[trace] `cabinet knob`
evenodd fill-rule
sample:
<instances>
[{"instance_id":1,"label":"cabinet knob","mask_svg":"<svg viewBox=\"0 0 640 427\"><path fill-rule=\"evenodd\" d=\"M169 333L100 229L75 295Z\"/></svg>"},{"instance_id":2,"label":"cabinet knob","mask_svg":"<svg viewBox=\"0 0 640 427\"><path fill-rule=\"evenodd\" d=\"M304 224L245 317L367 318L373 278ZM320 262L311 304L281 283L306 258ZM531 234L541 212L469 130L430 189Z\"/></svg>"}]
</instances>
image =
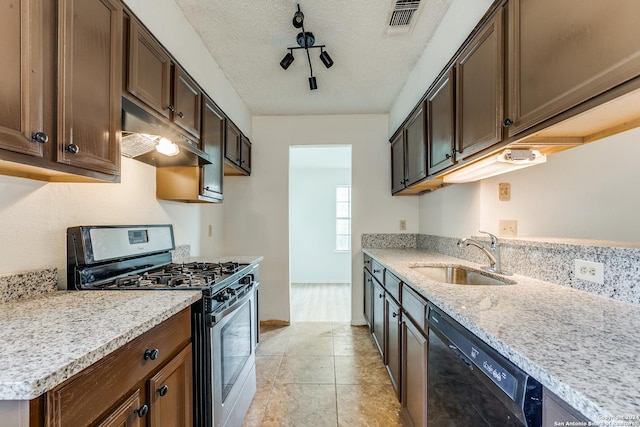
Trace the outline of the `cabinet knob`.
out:
<instances>
[{"instance_id":1,"label":"cabinet knob","mask_svg":"<svg viewBox=\"0 0 640 427\"><path fill-rule=\"evenodd\" d=\"M36 132L32 134L32 141L43 144L48 142L49 139L45 132Z\"/></svg>"},{"instance_id":2,"label":"cabinet knob","mask_svg":"<svg viewBox=\"0 0 640 427\"><path fill-rule=\"evenodd\" d=\"M513 121L509 118L505 118L507 119L504 119L503 123L503 127L508 127L512 125L513 123Z\"/></svg>"},{"instance_id":3,"label":"cabinet knob","mask_svg":"<svg viewBox=\"0 0 640 427\"><path fill-rule=\"evenodd\" d=\"M378 269L374 269L373 272L374 274L379 273L382 271Z\"/></svg>"},{"instance_id":4,"label":"cabinet knob","mask_svg":"<svg viewBox=\"0 0 640 427\"><path fill-rule=\"evenodd\" d=\"M157 349L146 349L144 353L144 360L156 360L159 356L159 350Z\"/></svg>"},{"instance_id":5,"label":"cabinet knob","mask_svg":"<svg viewBox=\"0 0 640 427\"><path fill-rule=\"evenodd\" d=\"M451 154L446 154L445 157L446 159L450 159L452 157Z\"/></svg>"},{"instance_id":6,"label":"cabinet knob","mask_svg":"<svg viewBox=\"0 0 640 427\"><path fill-rule=\"evenodd\" d=\"M185 115L181 112L180 112L177 114L179 118L183 118L184 116Z\"/></svg>"},{"instance_id":7,"label":"cabinet knob","mask_svg":"<svg viewBox=\"0 0 640 427\"><path fill-rule=\"evenodd\" d=\"M383 294L379 294L379 298L383 298L384 295Z\"/></svg>"},{"instance_id":8,"label":"cabinet knob","mask_svg":"<svg viewBox=\"0 0 640 427\"><path fill-rule=\"evenodd\" d=\"M147 414L149 410L149 406L146 404L143 405L143 406L135 410L134 411L134 412L137 416L141 418L147 415Z\"/></svg>"},{"instance_id":9,"label":"cabinet knob","mask_svg":"<svg viewBox=\"0 0 640 427\"><path fill-rule=\"evenodd\" d=\"M166 395L168 391L168 386L166 385L164 385L157 390L159 395L161 396L165 396Z\"/></svg>"},{"instance_id":10,"label":"cabinet knob","mask_svg":"<svg viewBox=\"0 0 640 427\"><path fill-rule=\"evenodd\" d=\"M170 103L167 107L168 110L172 112L175 112L175 107L171 104Z\"/></svg>"},{"instance_id":11,"label":"cabinet knob","mask_svg":"<svg viewBox=\"0 0 640 427\"><path fill-rule=\"evenodd\" d=\"M72 143L70 144L69 144L65 147L65 151L66 151L72 154L78 154L80 151L79 147L76 144Z\"/></svg>"},{"instance_id":12,"label":"cabinet knob","mask_svg":"<svg viewBox=\"0 0 640 427\"><path fill-rule=\"evenodd\" d=\"M394 312L392 312L392 317L395 318L399 315L398 314Z\"/></svg>"},{"instance_id":13,"label":"cabinet knob","mask_svg":"<svg viewBox=\"0 0 640 427\"><path fill-rule=\"evenodd\" d=\"M368 281L366 282L371 283L372 281L372 279L370 278L366 280Z\"/></svg>"}]
</instances>

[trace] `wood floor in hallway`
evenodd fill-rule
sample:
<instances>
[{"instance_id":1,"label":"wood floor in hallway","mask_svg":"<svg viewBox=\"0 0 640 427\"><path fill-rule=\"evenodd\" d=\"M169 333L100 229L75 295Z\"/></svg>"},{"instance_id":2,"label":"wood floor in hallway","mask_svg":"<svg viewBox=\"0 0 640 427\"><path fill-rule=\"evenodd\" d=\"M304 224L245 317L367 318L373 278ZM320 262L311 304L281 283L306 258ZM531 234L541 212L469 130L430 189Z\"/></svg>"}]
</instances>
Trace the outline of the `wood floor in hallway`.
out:
<instances>
[{"instance_id":1,"label":"wood floor in hallway","mask_svg":"<svg viewBox=\"0 0 640 427\"><path fill-rule=\"evenodd\" d=\"M291 283L291 322L349 322L351 319L351 283Z\"/></svg>"},{"instance_id":2,"label":"wood floor in hallway","mask_svg":"<svg viewBox=\"0 0 640 427\"><path fill-rule=\"evenodd\" d=\"M403 426L401 408L381 358L367 327L361 326L352 326L347 322L299 322L283 327L262 327L260 343L256 357L257 391L243 425L245 427L325 427L386 427Z\"/></svg>"}]
</instances>

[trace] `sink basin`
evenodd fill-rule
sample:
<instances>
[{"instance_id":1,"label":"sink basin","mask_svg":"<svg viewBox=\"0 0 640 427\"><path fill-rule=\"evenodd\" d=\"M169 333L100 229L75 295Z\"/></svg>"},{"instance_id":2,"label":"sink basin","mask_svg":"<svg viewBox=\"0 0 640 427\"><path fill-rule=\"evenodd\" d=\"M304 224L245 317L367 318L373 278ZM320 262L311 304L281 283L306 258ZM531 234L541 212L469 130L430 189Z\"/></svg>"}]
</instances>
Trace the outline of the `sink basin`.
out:
<instances>
[{"instance_id":1,"label":"sink basin","mask_svg":"<svg viewBox=\"0 0 640 427\"><path fill-rule=\"evenodd\" d=\"M488 276L478 271L456 266L417 266L411 268L415 271L427 277L432 280L445 283L461 285L505 285L512 284L512 282Z\"/></svg>"}]
</instances>

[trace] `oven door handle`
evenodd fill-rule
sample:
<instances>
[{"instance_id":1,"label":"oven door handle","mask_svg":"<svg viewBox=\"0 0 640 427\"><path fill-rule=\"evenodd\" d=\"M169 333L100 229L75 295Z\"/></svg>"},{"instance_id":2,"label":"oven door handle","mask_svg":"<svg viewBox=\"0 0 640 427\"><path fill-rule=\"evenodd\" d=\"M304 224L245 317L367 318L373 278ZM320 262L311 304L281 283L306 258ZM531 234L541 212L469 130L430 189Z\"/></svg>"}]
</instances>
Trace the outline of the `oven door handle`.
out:
<instances>
[{"instance_id":1,"label":"oven door handle","mask_svg":"<svg viewBox=\"0 0 640 427\"><path fill-rule=\"evenodd\" d=\"M230 306L224 309L220 312L211 315L212 325L215 325L225 317L234 311L246 302L251 296L254 288L253 281L244 295Z\"/></svg>"}]
</instances>

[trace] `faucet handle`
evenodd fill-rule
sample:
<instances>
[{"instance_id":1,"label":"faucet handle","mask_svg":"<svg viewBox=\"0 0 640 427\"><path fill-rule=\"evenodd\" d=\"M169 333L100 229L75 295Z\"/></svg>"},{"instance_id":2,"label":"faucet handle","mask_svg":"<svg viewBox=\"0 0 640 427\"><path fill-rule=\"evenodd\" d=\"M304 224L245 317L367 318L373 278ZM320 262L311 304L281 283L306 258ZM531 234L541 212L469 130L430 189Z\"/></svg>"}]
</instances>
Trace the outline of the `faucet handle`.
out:
<instances>
[{"instance_id":1,"label":"faucet handle","mask_svg":"<svg viewBox=\"0 0 640 427\"><path fill-rule=\"evenodd\" d=\"M491 248L493 249L497 249L498 239L495 235L485 231L479 231L479 233L487 234L490 237L491 241Z\"/></svg>"}]
</instances>

